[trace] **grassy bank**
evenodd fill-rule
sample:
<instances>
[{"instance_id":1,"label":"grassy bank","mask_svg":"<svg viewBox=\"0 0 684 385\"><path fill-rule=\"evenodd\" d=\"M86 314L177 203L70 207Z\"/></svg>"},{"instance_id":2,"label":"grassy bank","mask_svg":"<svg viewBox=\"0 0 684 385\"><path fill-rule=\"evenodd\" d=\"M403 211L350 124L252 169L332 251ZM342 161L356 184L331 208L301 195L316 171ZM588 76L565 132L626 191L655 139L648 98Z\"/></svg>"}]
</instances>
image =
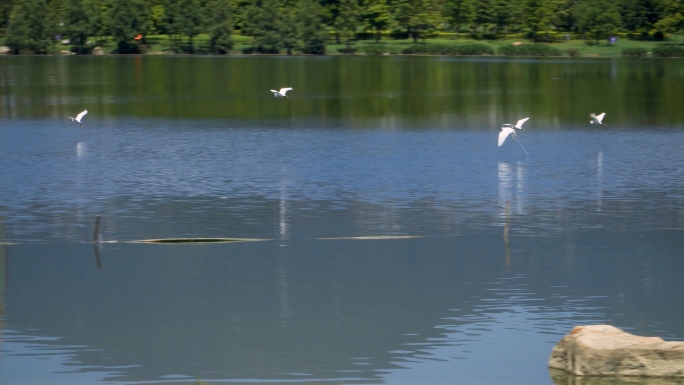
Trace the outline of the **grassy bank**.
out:
<instances>
[{"instance_id":1,"label":"grassy bank","mask_svg":"<svg viewBox=\"0 0 684 385\"><path fill-rule=\"evenodd\" d=\"M426 55L490 55L513 56L564 56L587 57L618 57L622 56L641 57L663 56L680 57L684 56L684 44L682 36L673 35L663 41L645 41L622 38L615 43L599 42L576 39L544 44L538 44L519 38L506 38L494 40L475 40L467 38L433 38L417 44L410 39L398 40L386 38L377 43L371 40L360 40L351 45L351 53L362 55L398 55L403 54ZM209 54L208 36L201 35L194 37L192 50L185 38L174 43L165 35L154 35L146 37L146 44L143 53L150 54ZM233 35L234 46L229 54L241 54L251 46L252 37ZM332 43L327 45L328 55L343 54L348 52L346 45ZM105 53L115 52L115 43L110 40L101 45ZM69 50L70 46L59 46L56 50Z\"/></svg>"}]
</instances>

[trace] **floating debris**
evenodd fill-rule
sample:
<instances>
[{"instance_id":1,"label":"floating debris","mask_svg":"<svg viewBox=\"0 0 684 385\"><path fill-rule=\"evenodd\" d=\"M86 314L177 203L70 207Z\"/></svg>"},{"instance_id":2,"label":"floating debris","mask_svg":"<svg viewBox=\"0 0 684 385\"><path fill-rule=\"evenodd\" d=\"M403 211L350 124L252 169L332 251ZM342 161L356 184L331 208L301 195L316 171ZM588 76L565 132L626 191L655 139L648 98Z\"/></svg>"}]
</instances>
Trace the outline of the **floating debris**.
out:
<instances>
[{"instance_id":1,"label":"floating debris","mask_svg":"<svg viewBox=\"0 0 684 385\"><path fill-rule=\"evenodd\" d=\"M316 239L327 240L375 240L398 239L404 239L419 238L423 238L423 236L412 236L407 235L403 236L367 236L345 237L339 237L319 238Z\"/></svg>"},{"instance_id":2,"label":"floating debris","mask_svg":"<svg viewBox=\"0 0 684 385\"><path fill-rule=\"evenodd\" d=\"M139 243L148 243L171 244L176 244L189 243L193 244L212 243L223 243L242 242L265 241L270 239L259 239L237 238L160 238L158 239L149 239L128 241L128 242Z\"/></svg>"}]
</instances>

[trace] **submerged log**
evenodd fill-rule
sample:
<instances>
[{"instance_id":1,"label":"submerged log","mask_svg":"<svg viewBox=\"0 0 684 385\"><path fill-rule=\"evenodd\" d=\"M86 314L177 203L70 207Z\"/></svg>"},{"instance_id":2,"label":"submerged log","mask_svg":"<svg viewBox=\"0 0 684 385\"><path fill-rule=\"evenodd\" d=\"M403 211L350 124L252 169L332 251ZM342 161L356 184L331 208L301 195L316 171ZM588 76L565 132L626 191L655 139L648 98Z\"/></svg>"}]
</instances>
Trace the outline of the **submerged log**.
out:
<instances>
[{"instance_id":1,"label":"submerged log","mask_svg":"<svg viewBox=\"0 0 684 385\"><path fill-rule=\"evenodd\" d=\"M576 327L559 341L553 349L549 362L550 368L563 370L578 376L620 376L665 377L684 378L684 342L668 342L658 337L641 337L630 334L610 325L591 325Z\"/></svg>"}]
</instances>

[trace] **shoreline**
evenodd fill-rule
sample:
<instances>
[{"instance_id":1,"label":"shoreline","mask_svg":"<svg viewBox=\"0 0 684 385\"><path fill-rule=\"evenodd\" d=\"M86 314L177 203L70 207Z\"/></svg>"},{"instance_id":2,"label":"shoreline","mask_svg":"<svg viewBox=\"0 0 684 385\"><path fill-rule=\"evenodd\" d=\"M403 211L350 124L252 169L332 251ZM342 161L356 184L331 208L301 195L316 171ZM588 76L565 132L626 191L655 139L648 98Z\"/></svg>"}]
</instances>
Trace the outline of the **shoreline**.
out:
<instances>
[{"instance_id":1,"label":"shoreline","mask_svg":"<svg viewBox=\"0 0 684 385\"><path fill-rule=\"evenodd\" d=\"M117 54L111 40L97 46L93 44L84 46L85 53L76 53L77 47L67 44L53 47L47 55L64 56L76 55L111 56L147 55L162 56L284 56L427 56L453 57L458 56L483 57L555 57L610 58L622 57L639 58L684 58L684 40L682 36L674 35L662 41L621 39L615 42L576 39L551 42L541 42L537 43L523 39L505 38L495 40L453 39L427 39L419 43L406 39L397 40L387 39L377 42L370 40L360 40L349 46L342 44L327 44L325 53L321 55L305 54L294 50L290 55L284 52L274 53L254 53L250 44L252 40L239 35L234 35L234 44L230 51L224 54L212 54L207 50L205 42L200 38L192 47L185 43L171 44L164 35L154 35L149 37L147 42L139 45L139 52L131 54ZM0 47L0 55L14 56L7 47ZM31 56L35 54L27 52L15 56Z\"/></svg>"}]
</instances>

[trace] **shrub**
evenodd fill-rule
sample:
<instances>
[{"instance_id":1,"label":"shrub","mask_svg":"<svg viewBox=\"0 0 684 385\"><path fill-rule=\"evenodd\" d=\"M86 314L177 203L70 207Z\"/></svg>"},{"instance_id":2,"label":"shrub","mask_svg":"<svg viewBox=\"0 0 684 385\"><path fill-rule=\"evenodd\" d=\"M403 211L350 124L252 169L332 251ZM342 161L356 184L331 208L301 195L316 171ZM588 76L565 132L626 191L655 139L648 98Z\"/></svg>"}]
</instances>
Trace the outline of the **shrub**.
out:
<instances>
[{"instance_id":1,"label":"shrub","mask_svg":"<svg viewBox=\"0 0 684 385\"><path fill-rule=\"evenodd\" d=\"M116 48L114 49L113 53L120 54L144 54L148 53L150 47L145 44L141 43L129 43L125 41L121 40L121 41L117 42Z\"/></svg>"},{"instance_id":2,"label":"shrub","mask_svg":"<svg viewBox=\"0 0 684 385\"><path fill-rule=\"evenodd\" d=\"M77 54L91 54L95 46L91 45L85 45L80 47L76 46L71 46L70 49L71 52Z\"/></svg>"},{"instance_id":3,"label":"shrub","mask_svg":"<svg viewBox=\"0 0 684 385\"><path fill-rule=\"evenodd\" d=\"M569 48L571 49L566 49L565 52L568 56L573 57L581 56L580 55L580 53L579 49Z\"/></svg>"},{"instance_id":4,"label":"shrub","mask_svg":"<svg viewBox=\"0 0 684 385\"><path fill-rule=\"evenodd\" d=\"M585 43L585 45L590 46L594 46L599 45L597 44L599 43L594 40L586 40Z\"/></svg>"},{"instance_id":5,"label":"shrub","mask_svg":"<svg viewBox=\"0 0 684 385\"><path fill-rule=\"evenodd\" d=\"M357 32L355 35L355 39L358 40L370 40L375 39L375 33L369 32Z\"/></svg>"},{"instance_id":6,"label":"shrub","mask_svg":"<svg viewBox=\"0 0 684 385\"><path fill-rule=\"evenodd\" d=\"M245 54L279 54L280 52L279 50L274 48L253 47L249 46L251 47L246 47L242 49L242 53Z\"/></svg>"},{"instance_id":7,"label":"shrub","mask_svg":"<svg viewBox=\"0 0 684 385\"><path fill-rule=\"evenodd\" d=\"M505 56L562 56L562 50L542 44L524 44L519 46L509 45L503 46L499 48L498 53Z\"/></svg>"},{"instance_id":8,"label":"shrub","mask_svg":"<svg viewBox=\"0 0 684 385\"><path fill-rule=\"evenodd\" d=\"M390 34L389 35L390 38L398 40L407 39L409 38L408 32L400 30L392 30Z\"/></svg>"},{"instance_id":9,"label":"shrub","mask_svg":"<svg viewBox=\"0 0 684 385\"><path fill-rule=\"evenodd\" d=\"M622 50L621 54L622 56L631 57L643 57L647 55L647 50L644 48L626 48Z\"/></svg>"},{"instance_id":10,"label":"shrub","mask_svg":"<svg viewBox=\"0 0 684 385\"><path fill-rule=\"evenodd\" d=\"M427 38L435 38L439 35L438 34L437 30L433 28L430 28L428 29L419 33L420 38L424 39Z\"/></svg>"},{"instance_id":11,"label":"shrub","mask_svg":"<svg viewBox=\"0 0 684 385\"><path fill-rule=\"evenodd\" d=\"M652 51L652 55L655 57L684 57L684 46L670 45L661 45L656 47Z\"/></svg>"},{"instance_id":12,"label":"shrub","mask_svg":"<svg viewBox=\"0 0 684 385\"><path fill-rule=\"evenodd\" d=\"M551 31L537 31L535 32L529 31L525 37L530 40L534 40L536 42L558 42L568 40L570 33Z\"/></svg>"},{"instance_id":13,"label":"shrub","mask_svg":"<svg viewBox=\"0 0 684 385\"><path fill-rule=\"evenodd\" d=\"M498 35L493 33L485 32L479 33L481 32L472 31L468 34L468 38L469 38L473 40L496 40L503 36L504 35Z\"/></svg>"},{"instance_id":14,"label":"shrub","mask_svg":"<svg viewBox=\"0 0 684 385\"><path fill-rule=\"evenodd\" d=\"M463 55L494 55L494 49L488 45L476 43L462 44L446 44L426 43L424 44L414 44L402 50L404 54L445 55L456 56Z\"/></svg>"},{"instance_id":15,"label":"shrub","mask_svg":"<svg viewBox=\"0 0 684 385\"><path fill-rule=\"evenodd\" d=\"M382 55L387 53L390 54L396 54L401 53L400 47L390 44L386 44L373 43L369 44L358 44L356 47L357 52L358 52L370 55Z\"/></svg>"}]
</instances>

